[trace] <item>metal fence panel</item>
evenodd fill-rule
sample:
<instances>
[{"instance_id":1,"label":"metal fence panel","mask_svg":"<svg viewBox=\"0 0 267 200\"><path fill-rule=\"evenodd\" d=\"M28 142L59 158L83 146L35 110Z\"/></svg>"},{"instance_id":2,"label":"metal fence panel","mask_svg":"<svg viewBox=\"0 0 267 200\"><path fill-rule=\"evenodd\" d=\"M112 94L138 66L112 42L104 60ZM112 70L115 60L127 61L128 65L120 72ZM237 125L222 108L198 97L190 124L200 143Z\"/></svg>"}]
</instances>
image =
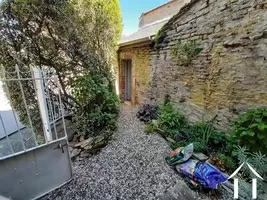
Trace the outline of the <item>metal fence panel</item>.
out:
<instances>
[{"instance_id":1,"label":"metal fence panel","mask_svg":"<svg viewBox=\"0 0 267 200\"><path fill-rule=\"evenodd\" d=\"M5 97L0 99L7 99L10 105L7 106L10 118L5 117L5 111L0 106L0 195L13 199L24 200L35 199L56 188L70 180L72 176L72 172L70 158L68 148L68 142L65 124L65 115L68 110L68 102L62 102L61 88L56 75L52 69L21 66L16 65L11 72L5 70L4 66L0 66L0 80L3 91L1 95L5 95ZM9 119L13 119L12 123L6 123ZM14 124L11 132L10 124Z\"/></svg>"},{"instance_id":2,"label":"metal fence panel","mask_svg":"<svg viewBox=\"0 0 267 200\"><path fill-rule=\"evenodd\" d=\"M66 139L64 139L45 145L41 146L34 150L15 156L0 161L0 194L11 199L20 200L24 200L35 199L41 196L67 182L71 179L72 173L68 151L67 143Z\"/></svg>"}]
</instances>

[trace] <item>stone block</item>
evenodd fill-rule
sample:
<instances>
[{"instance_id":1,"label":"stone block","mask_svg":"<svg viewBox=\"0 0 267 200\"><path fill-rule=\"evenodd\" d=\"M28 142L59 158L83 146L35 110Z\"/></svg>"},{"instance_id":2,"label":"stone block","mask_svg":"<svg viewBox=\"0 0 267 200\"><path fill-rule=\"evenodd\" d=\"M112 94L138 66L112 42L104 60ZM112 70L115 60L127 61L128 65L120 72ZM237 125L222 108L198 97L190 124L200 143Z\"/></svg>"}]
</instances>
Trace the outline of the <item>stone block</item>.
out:
<instances>
[{"instance_id":1,"label":"stone block","mask_svg":"<svg viewBox=\"0 0 267 200\"><path fill-rule=\"evenodd\" d=\"M192 157L200 161L205 162L207 160L208 160L209 157L202 153L193 153Z\"/></svg>"},{"instance_id":2,"label":"stone block","mask_svg":"<svg viewBox=\"0 0 267 200\"><path fill-rule=\"evenodd\" d=\"M89 138L85 140L83 140L83 141L76 144L75 145L74 147L77 147L84 148L93 142L93 138Z\"/></svg>"}]
</instances>

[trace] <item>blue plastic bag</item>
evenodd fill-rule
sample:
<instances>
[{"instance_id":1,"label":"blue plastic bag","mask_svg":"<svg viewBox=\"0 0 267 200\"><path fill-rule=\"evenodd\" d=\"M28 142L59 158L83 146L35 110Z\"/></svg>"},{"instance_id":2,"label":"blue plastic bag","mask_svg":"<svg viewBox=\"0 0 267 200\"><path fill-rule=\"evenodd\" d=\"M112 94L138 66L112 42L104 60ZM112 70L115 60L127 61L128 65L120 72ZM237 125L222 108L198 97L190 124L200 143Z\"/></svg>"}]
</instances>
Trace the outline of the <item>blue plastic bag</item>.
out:
<instances>
[{"instance_id":1,"label":"blue plastic bag","mask_svg":"<svg viewBox=\"0 0 267 200\"><path fill-rule=\"evenodd\" d=\"M181 173L193 180L205 188L217 189L218 185L218 184L225 183L227 180L220 171L216 169L207 163L205 162L200 162L196 160L190 159L185 163L181 164L179 168L180 173Z\"/></svg>"}]
</instances>

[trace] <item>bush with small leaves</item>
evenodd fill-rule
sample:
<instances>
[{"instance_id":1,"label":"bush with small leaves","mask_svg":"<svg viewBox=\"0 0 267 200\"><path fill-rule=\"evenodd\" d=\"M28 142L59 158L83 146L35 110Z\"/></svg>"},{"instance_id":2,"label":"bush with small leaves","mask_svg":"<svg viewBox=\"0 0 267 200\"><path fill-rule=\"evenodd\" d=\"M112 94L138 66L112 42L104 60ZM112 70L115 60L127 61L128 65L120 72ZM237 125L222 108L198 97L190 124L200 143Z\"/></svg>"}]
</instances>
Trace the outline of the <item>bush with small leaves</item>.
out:
<instances>
[{"instance_id":1,"label":"bush with small leaves","mask_svg":"<svg viewBox=\"0 0 267 200\"><path fill-rule=\"evenodd\" d=\"M178 112L174 109L171 103L166 103L168 104L164 104L159 107L158 116L158 127L165 132L166 136L170 136L175 134L184 124L184 117Z\"/></svg>"},{"instance_id":2,"label":"bush with small leaves","mask_svg":"<svg viewBox=\"0 0 267 200\"><path fill-rule=\"evenodd\" d=\"M87 75L85 76L80 76L76 78L72 86L72 93L79 103L83 108L76 111L74 117L74 121L79 133L86 136L91 135L96 135L105 128L116 129L116 117L118 113L119 101L118 96L110 89L106 86L103 78L94 76Z\"/></svg>"},{"instance_id":3,"label":"bush with small leaves","mask_svg":"<svg viewBox=\"0 0 267 200\"><path fill-rule=\"evenodd\" d=\"M229 136L229 140L241 146L246 146L250 151L255 152L260 151L264 153L267 153L267 108L259 108L257 109L252 109L241 115L233 122L231 132Z\"/></svg>"},{"instance_id":4,"label":"bush with small leaves","mask_svg":"<svg viewBox=\"0 0 267 200\"><path fill-rule=\"evenodd\" d=\"M139 120L144 122L146 123L150 121L151 120L156 119L158 118L157 114L158 108L158 106L154 105L147 104L143 105L139 111L138 111L136 115Z\"/></svg>"}]
</instances>

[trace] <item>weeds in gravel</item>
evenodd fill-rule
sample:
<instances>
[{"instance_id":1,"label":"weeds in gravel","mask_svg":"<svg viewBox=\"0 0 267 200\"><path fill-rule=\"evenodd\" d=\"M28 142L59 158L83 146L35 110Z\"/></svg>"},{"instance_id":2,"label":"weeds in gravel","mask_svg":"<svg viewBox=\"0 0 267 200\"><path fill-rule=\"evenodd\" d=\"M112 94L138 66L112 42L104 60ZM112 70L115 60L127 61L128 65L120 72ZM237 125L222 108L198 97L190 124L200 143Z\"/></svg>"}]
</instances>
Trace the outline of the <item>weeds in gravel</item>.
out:
<instances>
[{"instance_id":1,"label":"weeds in gravel","mask_svg":"<svg viewBox=\"0 0 267 200\"><path fill-rule=\"evenodd\" d=\"M147 134L152 133L154 131L154 127L152 123L149 123L145 125L144 132Z\"/></svg>"}]
</instances>

